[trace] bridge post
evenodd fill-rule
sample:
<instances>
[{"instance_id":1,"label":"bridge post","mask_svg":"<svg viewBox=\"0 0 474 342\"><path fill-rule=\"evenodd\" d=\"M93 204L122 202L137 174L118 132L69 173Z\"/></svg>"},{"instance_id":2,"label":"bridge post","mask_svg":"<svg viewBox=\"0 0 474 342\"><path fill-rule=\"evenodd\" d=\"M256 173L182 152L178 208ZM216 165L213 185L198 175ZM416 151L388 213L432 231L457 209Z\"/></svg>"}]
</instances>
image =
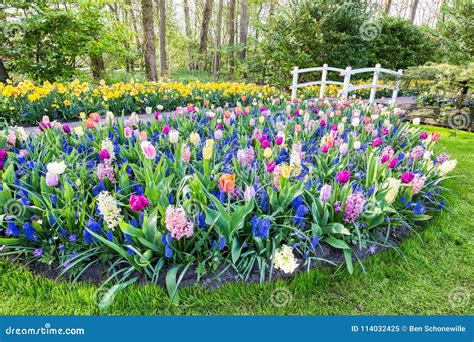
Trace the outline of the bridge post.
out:
<instances>
[{"instance_id":1,"label":"bridge post","mask_svg":"<svg viewBox=\"0 0 474 342\"><path fill-rule=\"evenodd\" d=\"M319 98L322 99L324 96L325 91L325 87L327 76L327 70L328 64L324 64L323 66L321 82L320 90L320 94Z\"/></svg>"},{"instance_id":2,"label":"bridge post","mask_svg":"<svg viewBox=\"0 0 474 342\"><path fill-rule=\"evenodd\" d=\"M292 90L291 95L291 100L297 99L296 98L297 94L298 76L298 69L300 69L296 66L294 66L292 73L293 74L293 78L291 90Z\"/></svg>"},{"instance_id":3,"label":"bridge post","mask_svg":"<svg viewBox=\"0 0 474 342\"><path fill-rule=\"evenodd\" d=\"M402 75L404 70L400 69L398 71L400 74L397 79L395 86L393 90L391 104L394 105L396 104L399 88L400 82L400 78Z\"/></svg>"},{"instance_id":4,"label":"bridge post","mask_svg":"<svg viewBox=\"0 0 474 342\"><path fill-rule=\"evenodd\" d=\"M379 70L381 67L381 65L380 64L376 64L374 73L373 78L370 94L369 103L372 104L375 102L375 99L378 82L379 74Z\"/></svg>"},{"instance_id":5,"label":"bridge post","mask_svg":"<svg viewBox=\"0 0 474 342\"><path fill-rule=\"evenodd\" d=\"M346 68L344 81L343 96L345 98L349 97L348 96L348 89L350 85L351 71L351 67L349 66L347 67Z\"/></svg>"}]
</instances>

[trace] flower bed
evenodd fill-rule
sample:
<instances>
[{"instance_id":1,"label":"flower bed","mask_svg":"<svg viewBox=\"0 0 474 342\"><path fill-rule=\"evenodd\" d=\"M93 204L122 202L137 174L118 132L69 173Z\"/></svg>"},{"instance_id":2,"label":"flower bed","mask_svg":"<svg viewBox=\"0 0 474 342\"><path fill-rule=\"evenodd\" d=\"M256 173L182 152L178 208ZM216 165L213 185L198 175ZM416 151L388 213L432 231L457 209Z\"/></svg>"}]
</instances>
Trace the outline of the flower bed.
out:
<instances>
[{"instance_id":1,"label":"flower bed","mask_svg":"<svg viewBox=\"0 0 474 342\"><path fill-rule=\"evenodd\" d=\"M177 301L176 291L182 276L191 269L197 279L228 266L244 281L256 270L262 281L276 272L289 274L298 269L309 269L320 260L322 249L330 246L341 254L349 272L353 272L353 250L374 251L380 246L387 246L390 234L399 227L413 227L444 206L442 181L457 164L445 154L434 155L433 148L440 134L423 132L421 128L403 121L404 111L379 106L371 107L358 100L349 102L307 102L269 107L258 106L238 107L231 111L194 106L179 108L170 115L151 114L149 122L139 122L134 114L125 121L107 113L107 123L101 126L99 114L91 114L81 126L72 129L67 125L44 118L40 126L43 133L29 138L21 129L7 132L0 142L0 166L2 170L2 189L0 193L0 244L6 245L9 251L20 253L48 264L58 261L62 270L77 277L89 267L99 262L106 263L113 278L125 285L136 280L138 275L156 283L160 273L166 271L166 284L173 301Z\"/></svg>"},{"instance_id":2,"label":"flower bed","mask_svg":"<svg viewBox=\"0 0 474 342\"><path fill-rule=\"evenodd\" d=\"M275 88L268 86L260 86L250 83L211 83L191 82L186 84L180 83L148 82L142 83L134 82L109 85L102 83L96 87L85 82L76 81L69 83L52 83L46 82L40 86L26 80L16 85L0 83L0 111L4 119L11 124L38 123L45 114L53 119L66 120L79 119L80 113L86 113L97 112L104 115L108 110L117 113L146 112L148 108L160 106L160 110L172 110L179 106L185 106L189 103L198 103L204 105L224 106L226 104L233 106L239 101L263 101L270 97L277 98L281 95Z\"/></svg>"}]
</instances>

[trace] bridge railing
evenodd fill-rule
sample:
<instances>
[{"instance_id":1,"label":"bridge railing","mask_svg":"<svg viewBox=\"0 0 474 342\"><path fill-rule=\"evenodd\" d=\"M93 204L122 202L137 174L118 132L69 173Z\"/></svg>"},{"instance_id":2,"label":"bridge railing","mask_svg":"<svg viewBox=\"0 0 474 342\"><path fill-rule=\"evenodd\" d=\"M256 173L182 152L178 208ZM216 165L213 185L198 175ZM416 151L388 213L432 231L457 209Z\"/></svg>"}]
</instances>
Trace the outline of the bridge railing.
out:
<instances>
[{"instance_id":1,"label":"bridge railing","mask_svg":"<svg viewBox=\"0 0 474 342\"><path fill-rule=\"evenodd\" d=\"M323 98L325 94L325 86L329 84L339 85L343 88L338 92L338 96L348 97L349 92L361 89L371 89L369 99L369 103L374 103L376 94L377 88L384 89L388 89L392 90L392 96L391 103L395 105L398 94L400 79L403 73L401 69L397 71L384 68L383 69L379 63L374 67L369 68L353 69L349 66L344 69L332 67L325 64L321 67L299 69L296 65L291 72L292 76L292 83L291 87L292 95L292 99L297 98L297 89L304 87L318 85L320 86L320 94L319 98ZM373 73L372 84L356 85L351 84L351 76L360 73ZM320 81L315 81L302 83L298 84L299 75L303 73L316 72L321 71L322 75ZM381 74L389 74L395 76L396 80L395 86L391 86L377 83ZM344 76L344 81L342 82L327 80L327 73L330 71L337 72Z\"/></svg>"}]
</instances>

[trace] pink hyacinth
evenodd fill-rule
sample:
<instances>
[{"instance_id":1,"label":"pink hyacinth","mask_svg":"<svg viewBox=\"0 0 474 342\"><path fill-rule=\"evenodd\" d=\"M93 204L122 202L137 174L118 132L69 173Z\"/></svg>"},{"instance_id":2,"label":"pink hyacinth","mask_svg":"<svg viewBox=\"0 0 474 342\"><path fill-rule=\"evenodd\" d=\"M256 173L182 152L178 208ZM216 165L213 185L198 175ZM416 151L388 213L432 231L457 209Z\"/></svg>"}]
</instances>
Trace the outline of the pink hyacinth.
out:
<instances>
[{"instance_id":1,"label":"pink hyacinth","mask_svg":"<svg viewBox=\"0 0 474 342\"><path fill-rule=\"evenodd\" d=\"M345 211L344 213L343 220L350 223L355 221L363 211L366 201L363 194L361 192L357 192L348 196L346 203Z\"/></svg>"},{"instance_id":2,"label":"pink hyacinth","mask_svg":"<svg viewBox=\"0 0 474 342\"><path fill-rule=\"evenodd\" d=\"M445 153L442 153L437 156L436 161L439 164L441 164L449 160L450 159L449 155Z\"/></svg>"},{"instance_id":3,"label":"pink hyacinth","mask_svg":"<svg viewBox=\"0 0 474 342\"><path fill-rule=\"evenodd\" d=\"M165 217L165 222L167 230L171 233L172 237L178 240L184 237L192 237L194 230L194 225L192 221L188 221L184 209L180 206L168 206Z\"/></svg>"},{"instance_id":4,"label":"pink hyacinth","mask_svg":"<svg viewBox=\"0 0 474 342\"><path fill-rule=\"evenodd\" d=\"M425 183L425 177L418 174L415 174L415 175L412 181L411 180L412 191L414 195L419 193L423 187Z\"/></svg>"},{"instance_id":5,"label":"pink hyacinth","mask_svg":"<svg viewBox=\"0 0 474 342\"><path fill-rule=\"evenodd\" d=\"M424 153L424 149L422 146L418 145L411 150L409 154L409 159L413 160L417 160L421 158L422 157Z\"/></svg>"},{"instance_id":6,"label":"pink hyacinth","mask_svg":"<svg viewBox=\"0 0 474 342\"><path fill-rule=\"evenodd\" d=\"M190 147L186 145L182 147L182 161L185 163L189 163L191 156L191 154Z\"/></svg>"},{"instance_id":7,"label":"pink hyacinth","mask_svg":"<svg viewBox=\"0 0 474 342\"><path fill-rule=\"evenodd\" d=\"M97 167L97 176L100 181L104 181L105 178L108 178L111 183L115 183L115 177L113 168L110 164L106 163L100 163Z\"/></svg>"},{"instance_id":8,"label":"pink hyacinth","mask_svg":"<svg viewBox=\"0 0 474 342\"><path fill-rule=\"evenodd\" d=\"M280 189L280 175L282 170L282 166L281 164L276 166L273 172L273 182L275 188Z\"/></svg>"},{"instance_id":9,"label":"pink hyacinth","mask_svg":"<svg viewBox=\"0 0 474 342\"><path fill-rule=\"evenodd\" d=\"M237 158L240 164L241 164L245 166L250 166L254 160L255 158L255 153L253 148L252 147L248 147L250 148L240 149L237 152Z\"/></svg>"},{"instance_id":10,"label":"pink hyacinth","mask_svg":"<svg viewBox=\"0 0 474 342\"><path fill-rule=\"evenodd\" d=\"M146 208L149 204L149 202L145 195L139 195L133 194L130 198L129 205L130 203L130 208L134 211L141 211Z\"/></svg>"}]
</instances>

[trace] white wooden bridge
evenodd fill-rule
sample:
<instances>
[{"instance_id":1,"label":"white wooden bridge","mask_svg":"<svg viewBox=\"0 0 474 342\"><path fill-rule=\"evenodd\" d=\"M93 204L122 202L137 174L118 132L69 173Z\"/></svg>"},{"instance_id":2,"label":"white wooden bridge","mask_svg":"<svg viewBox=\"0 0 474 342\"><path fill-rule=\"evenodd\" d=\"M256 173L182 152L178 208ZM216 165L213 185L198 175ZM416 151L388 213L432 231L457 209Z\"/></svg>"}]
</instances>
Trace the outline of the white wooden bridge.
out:
<instances>
[{"instance_id":1,"label":"white wooden bridge","mask_svg":"<svg viewBox=\"0 0 474 342\"><path fill-rule=\"evenodd\" d=\"M292 99L297 99L297 89L304 87L318 85L320 86L320 94L319 98L323 98L325 93L325 85L330 84L339 85L343 87L338 93L338 97L342 95L344 98L348 98L349 92L361 89L371 89L369 99L369 103L374 103L376 95L377 88L389 89L392 90L391 104L395 104L397 99L399 89L400 79L403 73L401 69L397 71L383 68L378 63L375 67L369 68L353 69L349 66L344 69L332 67L325 64L321 67L299 69L296 65L291 72L293 76L291 88L292 92ZM351 84L351 76L359 73L373 73L372 84L355 85ZM322 76L320 81L315 81L298 84L299 74L312 72L316 72L321 70ZM396 80L395 86L392 86L378 83L379 77L381 73L389 74L395 76ZM327 80L327 74L329 71L338 73L344 76L344 82Z\"/></svg>"}]
</instances>

